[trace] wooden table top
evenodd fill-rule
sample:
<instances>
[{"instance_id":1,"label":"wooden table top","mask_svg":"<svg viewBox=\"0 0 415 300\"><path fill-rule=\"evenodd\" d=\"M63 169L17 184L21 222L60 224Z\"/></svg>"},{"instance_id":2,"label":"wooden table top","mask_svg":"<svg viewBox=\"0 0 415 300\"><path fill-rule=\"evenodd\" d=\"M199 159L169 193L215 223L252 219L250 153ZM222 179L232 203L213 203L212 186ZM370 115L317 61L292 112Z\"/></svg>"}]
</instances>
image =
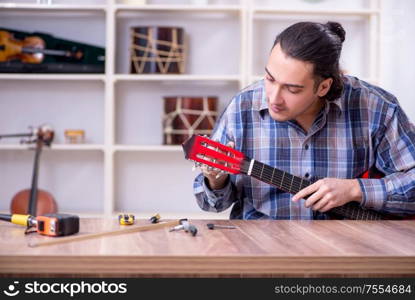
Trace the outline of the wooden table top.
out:
<instances>
[{"instance_id":1,"label":"wooden table top","mask_svg":"<svg viewBox=\"0 0 415 300\"><path fill-rule=\"evenodd\" d=\"M35 234L23 235L24 228L7 222L0 222L0 274L28 275L32 274L58 276L247 276L415 276L415 221L279 221L257 220L253 221L231 220L190 220L198 229L198 234L194 237L183 231L170 232L168 227L154 230L34 248L28 247L29 241L55 239ZM81 219L80 235L121 228L116 219ZM237 229L207 229L206 223L229 225L235 225ZM137 220L138 225L148 224L147 220Z\"/></svg>"}]
</instances>

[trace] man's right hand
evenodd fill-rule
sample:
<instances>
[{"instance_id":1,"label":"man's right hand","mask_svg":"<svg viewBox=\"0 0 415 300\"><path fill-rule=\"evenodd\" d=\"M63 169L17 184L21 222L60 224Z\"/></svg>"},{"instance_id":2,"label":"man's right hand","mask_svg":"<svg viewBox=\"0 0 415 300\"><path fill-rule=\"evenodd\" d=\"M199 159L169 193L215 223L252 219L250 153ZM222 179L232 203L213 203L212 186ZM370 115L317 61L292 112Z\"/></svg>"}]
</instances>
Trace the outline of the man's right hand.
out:
<instances>
[{"instance_id":1,"label":"man's right hand","mask_svg":"<svg viewBox=\"0 0 415 300\"><path fill-rule=\"evenodd\" d=\"M201 168L203 175L207 178L209 183L209 187L213 190L217 190L221 189L225 187L225 184L229 175L227 173L223 173L217 178L216 178L220 171L214 170L208 170L208 166L206 165L202 165ZM229 147L234 148L234 142L230 141L227 145Z\"/></svg>"}]
</instances>

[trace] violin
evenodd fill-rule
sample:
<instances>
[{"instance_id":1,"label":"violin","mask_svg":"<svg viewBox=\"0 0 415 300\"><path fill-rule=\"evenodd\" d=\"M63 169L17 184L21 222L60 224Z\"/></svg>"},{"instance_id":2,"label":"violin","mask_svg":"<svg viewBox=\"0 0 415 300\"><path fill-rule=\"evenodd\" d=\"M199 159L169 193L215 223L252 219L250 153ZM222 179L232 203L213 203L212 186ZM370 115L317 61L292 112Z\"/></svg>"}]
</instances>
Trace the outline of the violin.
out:
<instances>
[{"instance_id":1,"label":"violin","mask_svg":"<svg viewBox=\"0 0 415 300\"><path fill-rule=\"evenodd\" d=\"M10 209L12 214L28 214L34 216L57 212L57 204L53 196L48 192L44 190L38 189L39 160L43 145L50 146L54 137L54 131L49 126L45 125L38 128L33 129L31 133L3 135L0 136L0 138L9 137L26 137L30 138L25 143L36 143L34 165L32 179L32 184L30 189L23 189L14 195L11 202Z\"/></svg>"},{"instance_id":2,"label":"violin","mask_svg":"<svg viewBox=\"0 0 415 300\"><path fill-rule=\"evenodd\" d=\"M49 55L62 56L72 58L79 60L83 58L83 52L79 50L77 51L56 50L50 49L45 49L45 41L41 38L37 36L30 36L26 37L22 40L15 39L12 33L8 32L9 31L0 30L0 62L3 62L13 60L20 60L21 62L38 64L42 62L45 55Z\"/></svg>"}]
</instances>

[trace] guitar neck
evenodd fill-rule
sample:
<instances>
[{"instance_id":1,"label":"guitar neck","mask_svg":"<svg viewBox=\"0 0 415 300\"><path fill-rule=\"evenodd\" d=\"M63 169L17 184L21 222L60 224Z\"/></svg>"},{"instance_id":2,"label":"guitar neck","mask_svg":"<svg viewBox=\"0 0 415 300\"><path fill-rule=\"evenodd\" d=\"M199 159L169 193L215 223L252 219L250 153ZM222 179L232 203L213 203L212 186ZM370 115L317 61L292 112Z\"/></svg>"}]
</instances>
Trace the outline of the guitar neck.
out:
<instances>
[{"instance_id":1,"label":"guitar neck","mask_svg":"<svg viewBox=\"0 0 415 300\"><path fill-rule=\"evenodd\" d=\"M38 48L30 48L24 47L23 49L22 47L22 52L27 53L33 54L37 53L41 53L46 55L63 56L69 57L72 56L70 52L69 51L61 50L44 49Z\"/></svg>"},{"instance_id":2,"label":"guitar neck","mask_svg":"<svg viewBox=\"0 0 415 300\"><path fill-rule=\"evenodd\" d=\"M297 193L302 189L310 185L311 183L310 181L270 166L253 159L245 158L245 159L241 168L242 172L261 181L275 186L279 189L285 192L293 194Z\"/></svg>"},{"instance_id":3,"label":"guitar neck","mask_svg":"<svg viewBox=\"0 0 415 300\"><path fill-rule=\"evenodd\" d=\"M312 182L303 178L299 177L262 163L253 159L245 158L241 168L242 172L259 180L274 186L283 191L288 193L295 194L304 188L312 184ZM383 215L374 211L362 209L357 203L348 203L342 206L331 209L330 213L341 216L354 220L377 220L384 219Z\"/></svg>"}]
</instances>

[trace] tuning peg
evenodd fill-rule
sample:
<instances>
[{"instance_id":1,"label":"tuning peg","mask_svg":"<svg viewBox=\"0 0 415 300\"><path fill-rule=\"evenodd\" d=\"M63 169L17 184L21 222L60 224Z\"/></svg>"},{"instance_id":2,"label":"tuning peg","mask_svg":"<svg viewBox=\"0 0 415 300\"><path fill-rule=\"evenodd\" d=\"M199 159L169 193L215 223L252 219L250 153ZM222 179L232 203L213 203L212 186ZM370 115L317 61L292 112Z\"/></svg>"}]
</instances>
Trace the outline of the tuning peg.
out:
<instances>
[{"instance_id":1,"label":"tuning peg","mask_svg":"<svg viewBox=\"0 0 415 300\"><path fill-rule=\"evenodd\" d=\"M226 173L228 173L222 170L214 177L217 179L224 175Z\"/></svg>"},{"instance_id":2,"label":"tuning peg","mask_svg":"<svg viewBox=\"0 0 415 300\"><path fill-rule=\"evenodd\" d=\"M231 157L232 158L236 156L231 152L227 152L227 156Z\"/></svg>"},{"instance_id":3,"label":"tuning peg","mask_svg":"<svg viewBox=\"0 0 415 300\"><path fill-rule=\"evenodd\" d=\"M195 171L197 168L202 166L202 163L198 162L194 162L194 163L192 167L192 171Z\"/></svg>"},{"instance_id":4,"label":"tuning peg","mask_svg":"<svg viewBox=\"0 0 415 300\"><path fill-rule=\"evenodd\" d=\"M198 158L202 160L206 160L206 158L205 154L198 154L196 155L197 157Z\"/></svg>"}]
</instances>

